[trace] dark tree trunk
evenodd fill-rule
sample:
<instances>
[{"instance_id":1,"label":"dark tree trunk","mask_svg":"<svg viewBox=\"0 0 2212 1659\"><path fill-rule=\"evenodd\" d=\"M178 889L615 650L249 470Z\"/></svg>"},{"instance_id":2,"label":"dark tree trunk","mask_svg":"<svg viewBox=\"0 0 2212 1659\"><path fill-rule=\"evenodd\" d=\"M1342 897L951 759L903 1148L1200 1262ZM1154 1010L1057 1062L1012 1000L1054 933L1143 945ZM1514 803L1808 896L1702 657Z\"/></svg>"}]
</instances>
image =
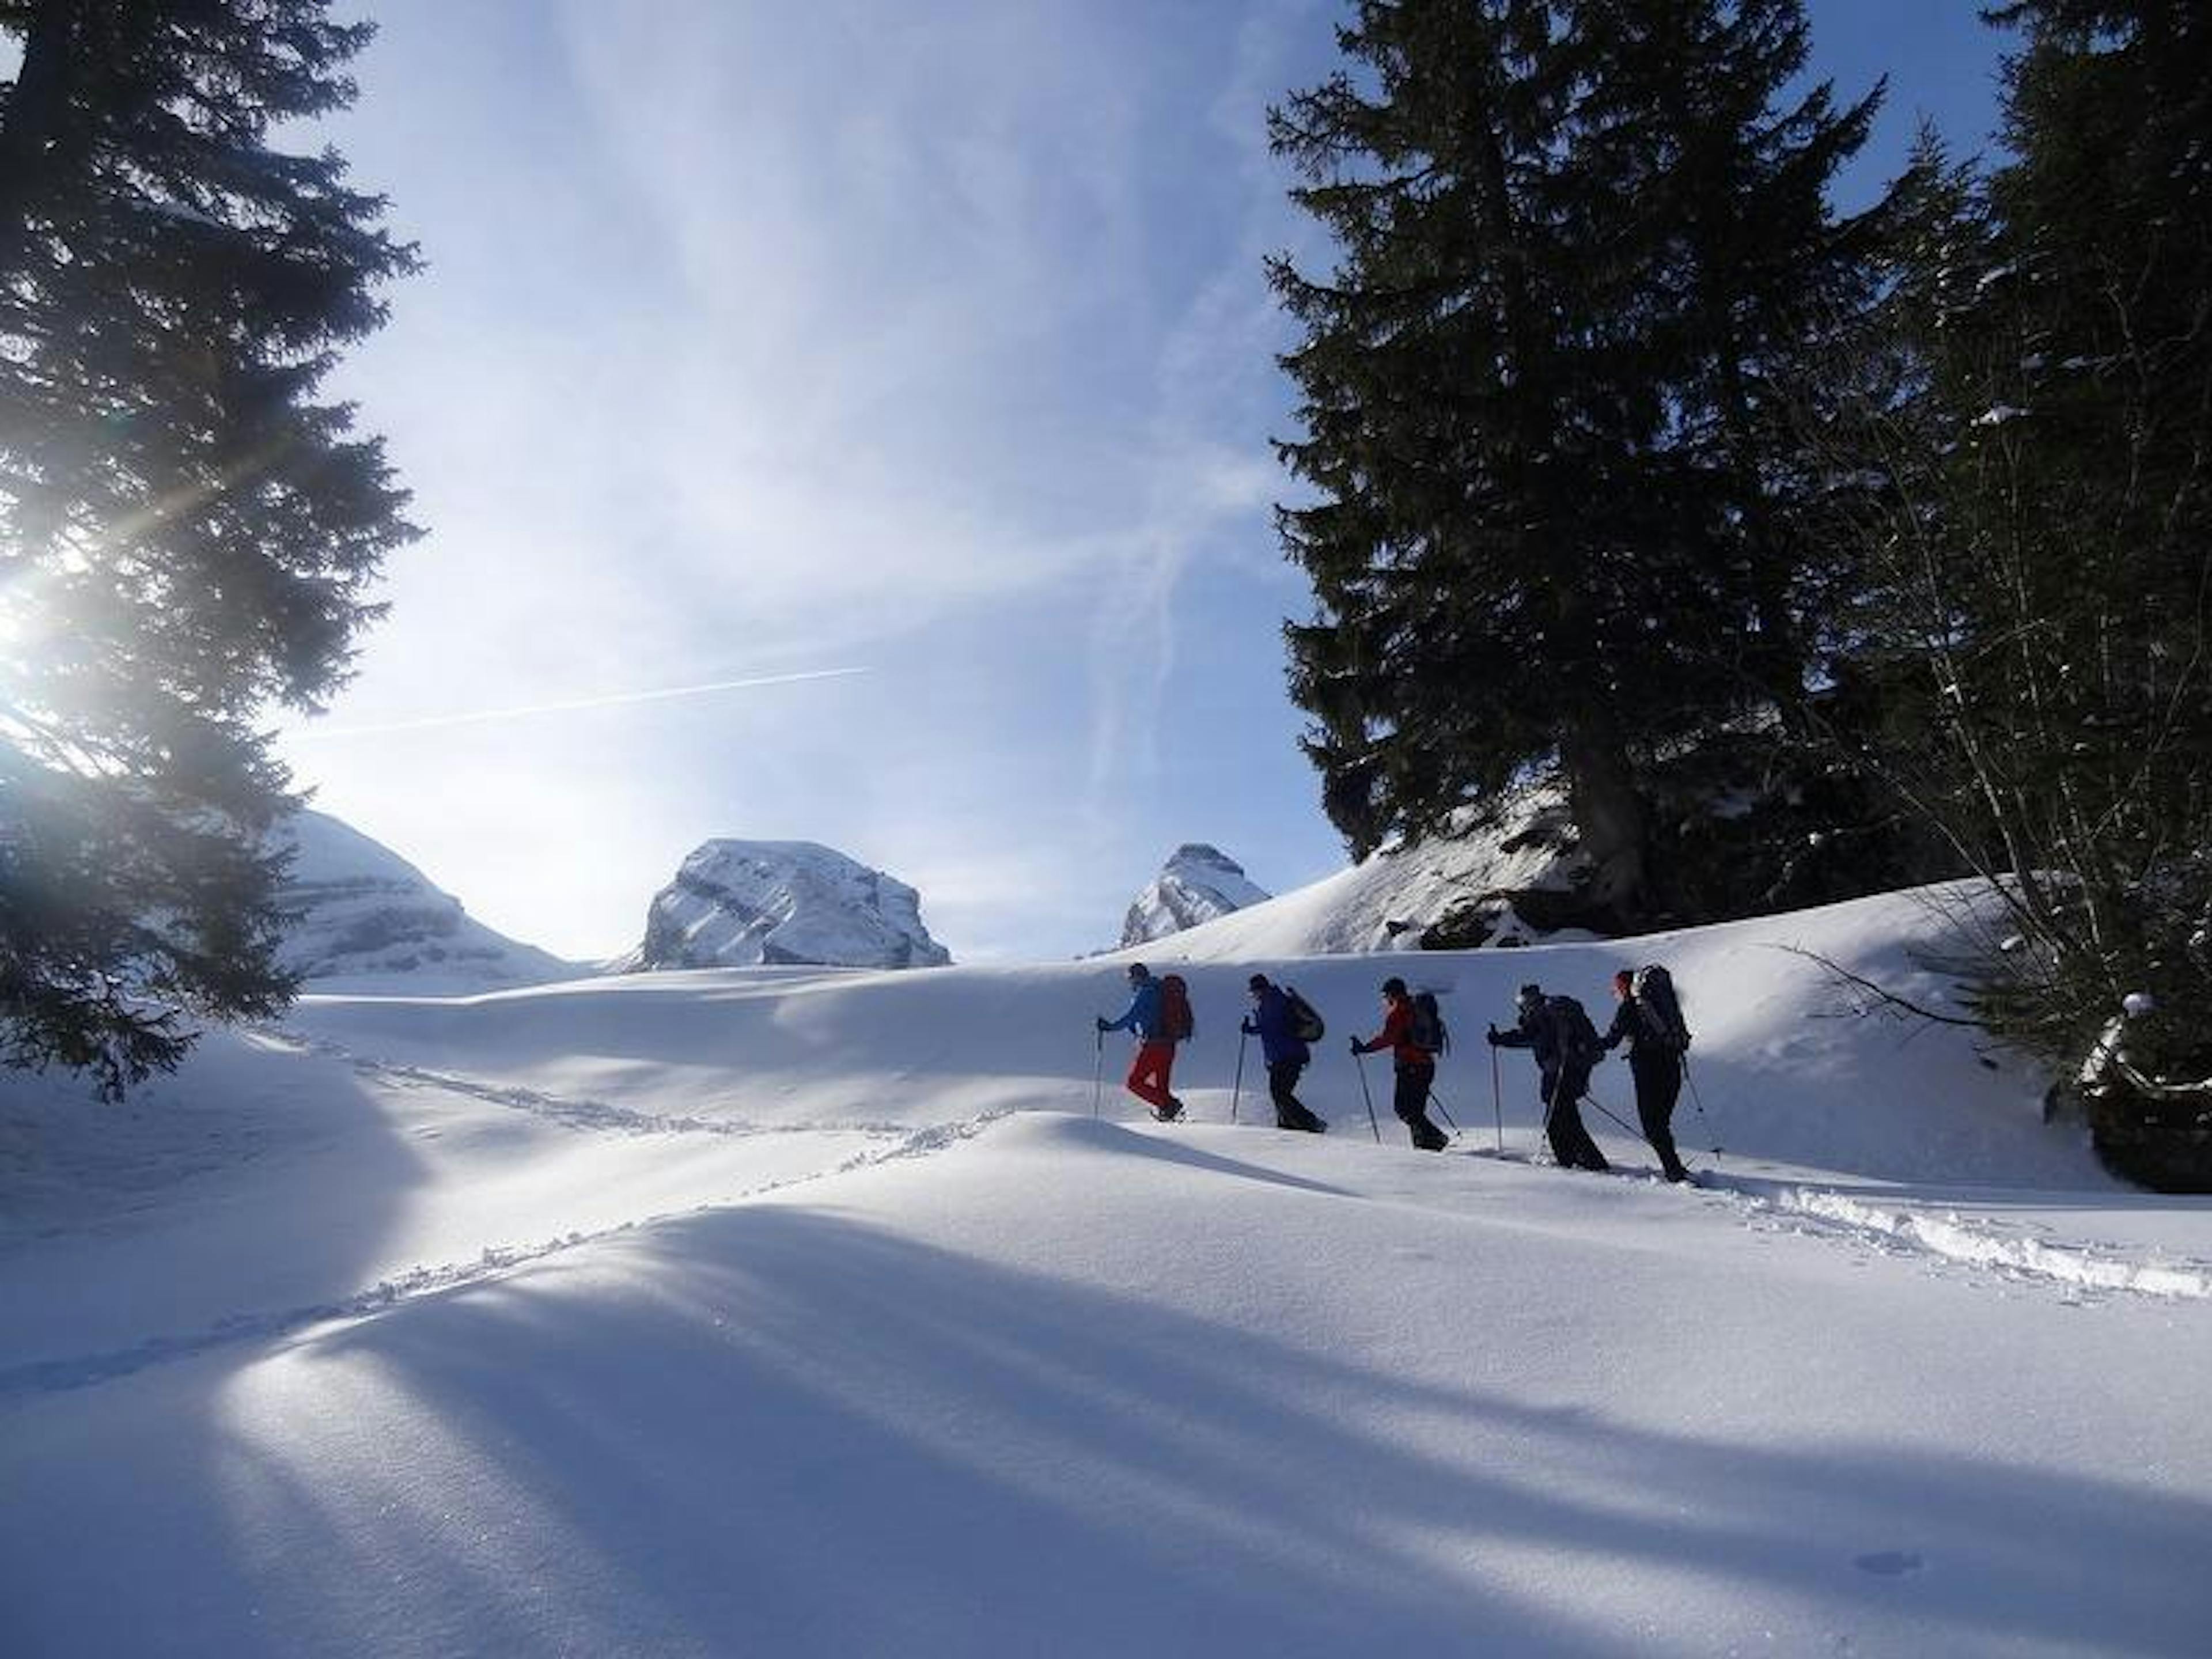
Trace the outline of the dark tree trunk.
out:
<instances>
[{"instance_id":1,"label":"dark tree trunk","mask_svg":"<svg viewBox=\"0 0 2212 1659\"><path fill-rule=\"evenodd\" d=\"M0 117L0 273L18 268L32 205L47 183L52 167L48 153L59 138L66 101L79 0L36 0L27 26L18 76Z\"/></svg>"},{"instance_id":2,"label":"dark tree trunk","mask_svg":"<svg viewBox=\"0 0 2212 1659\"><path fill-rule=\"evenodd\" d=\"M1567 776L1571 809L1594 872L1589 895L1593 905L1609 915L1618 927L1633 926L1642 916L1647 902L1647 815L1627 754L1618 739L1604 732L1588 732L1570 738L1562 744L1561 757Z\"/></svg>"}]
</instances>

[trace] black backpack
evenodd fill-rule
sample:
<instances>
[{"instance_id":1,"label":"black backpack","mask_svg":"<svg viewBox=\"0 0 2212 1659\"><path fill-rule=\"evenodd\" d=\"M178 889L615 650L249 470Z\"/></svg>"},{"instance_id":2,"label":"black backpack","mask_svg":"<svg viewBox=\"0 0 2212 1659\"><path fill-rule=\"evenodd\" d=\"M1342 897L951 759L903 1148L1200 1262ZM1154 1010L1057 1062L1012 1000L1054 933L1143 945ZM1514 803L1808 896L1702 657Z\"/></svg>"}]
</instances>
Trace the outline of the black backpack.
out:
<instances>
[{"instance_id":1,"label":"black backpack","mask_svg":"<svg viewBox=\"0 0 2212 1659\"><path fill-rule=\"evenodd\" d=\"M1563 1064L1595 1065L1604 1052L1602 1041L1583 1005L1573 997L1561 994L1547 998L1546 1012L1552 1027L1556 1051Z\"/></svg>"},{"instance_id":2,"label":"black backpack","mask_svg":"<svg viewBox=\"0 0 2212 1659\"><path fill-rule=\"evenodd\" d=\"M1654 963L1638 968L1632 977L1631 997L1655 1043L1678 1051L1686 1050L1691 1040L1670 974L1663 965Z\"/></svg>"},{"instance_id":3,"label":"black backpack","mask_svg":"<svg viewBox=\"0 0 2212 1659\"><path fill-rule=\"evenodd\" d=\"M1316 1009L1292 988L1285 988L1285 993L1290 1009L1291 1031L1298 1041L1310 1044L1321 1041L1326 1033L1325 1021Z\"/></svg>"},{"instance_id":4,"label":"black backpack","mask_svg":"<svg viewBox=\"0 0 2212 1659\"><path fill-rule=\"evenodd\" d=\"M1432 992L1423 990L1413 995L1410 1035L1413 1045L1426 1053L1436 1054L1449 1051L1449 1034L1441 1016L1437 998Z\"/></svg>"}]
</instances>

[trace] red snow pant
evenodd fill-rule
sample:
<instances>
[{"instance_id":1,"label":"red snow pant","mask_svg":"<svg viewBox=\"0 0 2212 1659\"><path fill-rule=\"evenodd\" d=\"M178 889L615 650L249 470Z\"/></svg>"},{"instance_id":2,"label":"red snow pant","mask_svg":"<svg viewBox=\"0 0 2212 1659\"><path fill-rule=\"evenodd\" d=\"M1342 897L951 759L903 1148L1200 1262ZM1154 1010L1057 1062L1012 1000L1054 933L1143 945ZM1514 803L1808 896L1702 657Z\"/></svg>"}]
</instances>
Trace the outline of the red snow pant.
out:
<instances>
[{"instance_id":1,"label":"red snow pant","mask_svg":"<svg viewBox=\"0 0 2212 1659\"><path fill-rule=\"evenodd\" d=\"M1165 1040L1147 1040L1139 1046L1125 1084L1128 1091L1155 1109L1164 1108L1174 1099L1170 1091L1170 1078L1175 1057L1175 1043Z\"/></svg>"}]
</instances>

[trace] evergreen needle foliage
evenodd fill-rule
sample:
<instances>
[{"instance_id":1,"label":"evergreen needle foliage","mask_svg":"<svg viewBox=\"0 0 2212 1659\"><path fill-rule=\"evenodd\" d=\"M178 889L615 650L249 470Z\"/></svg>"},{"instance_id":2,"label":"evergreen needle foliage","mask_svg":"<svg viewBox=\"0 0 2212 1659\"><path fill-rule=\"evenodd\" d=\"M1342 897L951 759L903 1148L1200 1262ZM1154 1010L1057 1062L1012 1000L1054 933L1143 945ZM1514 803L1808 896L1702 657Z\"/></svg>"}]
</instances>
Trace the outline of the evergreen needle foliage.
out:
<instances>
[{"instance_id":1,"label":"evergreen needle foliage","mask_svg":"<svg viewBox=\"0 0 2212 1659\"><path fill-rule=\"evenodd\" d=\"M1665 907L1664 825L1655 821L1647 774L1662 750L1698 735L1796 710L1826 642L1820 613L1833 580L1825 495L1790 436L1792 411L1825 397L1810 370L1872 301L1879 213L1838 221L1826 204L1829 179L1863 142L1881 89L1841 108L1826 84L1784 98L1807 59L1806 24L1796 0L1363 0L1338 36L1346 68L1271 112L1272 142L1303 179L1292 196L1328 230L1338 264L1322 275L1276 258L1271 281L1304 335L1284 362L1301 393L1300 432L1278 449L1310 494L1278 514L1285 549L1313 580L1316 617L1288 629L1293 696L1314 718L1307 739L1332 818L1361 854L1393 835L1427 836L1533 766L1559 765L1594 873L1587 920L1631 926Z\"/></svg>"},{"instance_id":2,"label":"evergreen needle foliage","mask_svg":"<svg viewBox=\"0 0 2212 1659\"><path fill-rule=\"evenodd\" d=\"M1966 964L1985 1023L2072 1074L2085 1066L2101 1144L2130 1172L2166 1182L2212 1183L2212 21L2191 0L2029 0L1991 14L2022 33L2004 69L2005 162L1987 174L1950 166L1932 140L1922 147L1886 330L1897 371L1855 409L1842 441L1875 459L1891 488L1858 531L1870 604L1867 644L1892 702L1888 738L1869 757L2003 896L2005 924L1971 940Z\"/></svg>"},{"instance_id":3,"label":"evergreen needle foliage","mask_svg":"<svg viewBox=\"0 0 2212 1659\"><path fill-rule=\"evenodd\" d=\"M379 229L383 202L349 189L337 154L294 155L271 146L272 130L343 106L356 93L343 68L370 37L368 24L332 22L325 0L0 0L0 33L18 50L14 80L0 86L0 1059L88 1070L109 1095L184 1054L195 1017L254 1017L281 1007L291 988L276 964L278 863L262 851L270 823L294 802L254 717L272 702L313 708L340 678L380 558L415 535L378 441L356 434L351 409L316 398L341 349L381 324L378 285L415 267L415 252Z\"/></svg>"}]
</instances>

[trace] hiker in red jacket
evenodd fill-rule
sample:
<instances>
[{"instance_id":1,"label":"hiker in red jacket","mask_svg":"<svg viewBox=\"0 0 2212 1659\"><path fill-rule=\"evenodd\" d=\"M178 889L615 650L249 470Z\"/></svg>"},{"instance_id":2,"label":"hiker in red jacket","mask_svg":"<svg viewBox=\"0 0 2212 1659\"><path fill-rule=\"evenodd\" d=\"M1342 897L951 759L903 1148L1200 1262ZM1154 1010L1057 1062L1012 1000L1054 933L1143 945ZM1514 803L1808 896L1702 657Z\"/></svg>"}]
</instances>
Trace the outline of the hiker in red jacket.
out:
<instances>
[{"instance_id":1,"label":"hiker in red jacket","mask_svg":"<svg viewBox=\"0 0 2212 1659\"><path fill-rule=\"evenodd\" d=\"M1435 1053L1416 1042L1414 1010L1407 984L1401 978L1392 976L1382 987L1385 1007L1384 1029L1370 1041L1351 1040L1354 1056L1389 1048L1393 1053L1395 1079L1393 1109L1409 1129L1413 1145L1419 1150L1442 1151L1449 1145L1448 1139L1428 1116L1425 1109L1436 1070Z\"/></svg>"}]
</instances>

